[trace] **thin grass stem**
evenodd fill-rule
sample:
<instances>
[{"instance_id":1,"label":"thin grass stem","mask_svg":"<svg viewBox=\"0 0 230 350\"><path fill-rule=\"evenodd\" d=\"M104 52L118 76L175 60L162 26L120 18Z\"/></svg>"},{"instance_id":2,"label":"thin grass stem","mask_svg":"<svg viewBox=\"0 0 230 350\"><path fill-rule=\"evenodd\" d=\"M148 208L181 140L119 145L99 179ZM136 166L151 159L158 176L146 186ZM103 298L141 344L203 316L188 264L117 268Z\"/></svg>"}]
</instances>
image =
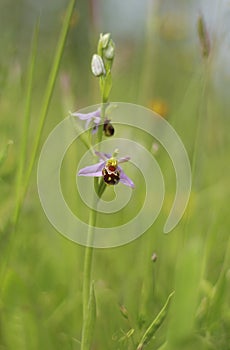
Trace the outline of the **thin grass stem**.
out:
<instances>
[{"instance_id":1,"label":"thin grass stem","mask_svg":"<svg viewBox=\"0 0 230 350\"><path fill-rule=\"evenodd\" d=\"M20 205L21 199L21 189L23 185L24 179L24 174L25 168L26 158L28 147L29 130L30 120L31 105L32 95L32 91L34 75L36 58L37 54L38 36L39 30L39 21L35 27L32 42L31 54L30 56L28 74L28 80L26 96L25 109L25 114L23 126L21 147L19 155L18 175L16 181L16 204L14 213L13 218L13 226L15 226L17 222L19 214Z\"/></svg>"},{"instance_id":2,"label":"thin grass stem","mask_svg":"<svg viewBox=\"0 0 230 350\"><path fill-rule=\"evenodd\" d=\"M58 42L52 66L44 96L41 110L40 114L38 127L36 137L27 171L25 176L24 185L23 189L21 193L20 199L17 203L17 206L15 212L14 223L16 224L19 216L23 201L25 197L28 187L31 175L36 159L39 148L41 138L51 100L53 93L58 72L68 32L69 26L73 11L75 6L76 0L70 0L68 7L66 11L66 15L64 19L62 28Z\"/></svg>"}]
</instances>

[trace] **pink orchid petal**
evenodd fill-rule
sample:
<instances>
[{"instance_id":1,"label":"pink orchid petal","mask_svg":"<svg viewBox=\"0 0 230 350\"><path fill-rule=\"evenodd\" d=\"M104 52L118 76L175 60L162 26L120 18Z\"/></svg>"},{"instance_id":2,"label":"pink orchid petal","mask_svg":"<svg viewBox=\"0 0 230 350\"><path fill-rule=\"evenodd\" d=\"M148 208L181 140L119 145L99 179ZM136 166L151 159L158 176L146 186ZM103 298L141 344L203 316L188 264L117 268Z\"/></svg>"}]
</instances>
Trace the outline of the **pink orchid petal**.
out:
<instances>
[{"instance_id":1,"label":"pink orchid petal","mask_svg":"<svg viewBox=\"0 0 230 350\"><path fill-rule=\"evenodd\" d=\"M119 159L118 158L118 163L123 163L129 161L131 158L128 156L124 157L123 157Z\"/></svg>"},{"instance_id":2,"label":"pink orchid petal","mask_svg":"<svg viewBox=\"0 0 230 350\"><path fill-rule=\"evenodd\" d=\"M71 113L72 116L77 117L82 120L87 120L92 118L93 117L91 113L86 114L75 112L76 113Z\"/></svg>"},{"instance_id":3,"label":"pink orchid petal","mask_svg":"<svg viewBox=\"0 0 230 350\"><path fill-rule=\"evenodd\" d=\"M102 171L106 164L107 160L111 158L111 154L95 151L95 154L99 157L100 161L99 163L92 165L86 167L80 170L78 173L79 176L81 176L102 177ZM117 169L118 169L120 173L120 182L129 187L134 188L135 186L133 182L124 172L120 166L119 165ZM128 157L123 157L118 160L118 164L119 163L127 162L131 158L127 156ZM96 124L95 127L99 127Z\"/></svg>"},{"instance_id":4,"label":"pink orchid petal","mask_svg":"<svg viewBox=\"0 0 230 350\"><path fill-rule=\"evenodd\" d=\"M95 124L92 130L92 133L93 135L97 133L98 129L98 126L99 125Z\"/></svg>"},{"instance_id":5,"label":"pink orchid petal","mask_svg":"<svg viewBox=\"0 0 230 350\"><path fill-rule=\"evenodd\" d=\"M89 125L91 121L91 119L87 119L85 125L85 129L88 129L89 127Z\"/></svg>"},{"instance_id":6,"label":"pink orchid petal","mask_svg":"<svg viewBox=\"0 0 230 350\"><path fill-rule=\"evenodd\" d=\"M94 123L96 124L100 124L101 120L101 117L94 117Z\"/></svg>"},{"instance_id":7,"label":"pink orchid petal","mask_svg":"<svg viewBox=\"0 0 230 350\"><path fill-rule=\"evenodd\" d=\"M95 150L95 154L100 158L98 159L106 161L111 158L111 154L104 153L96 151Z\"/></svg>"},{"instance_id":8,"label":"pink orchid petal","mask_svg":"<svg viewBox=\"0 0 230 350\"><path fill-rule=\"evenodd\" d=\"M103 160L102 162L92 165L86 167L79 170L78 175L81 176L87 176L98 177L102 176L102 169L104 168L105 164L105 163Z\"/></svg>"},{"instance_id":9,"label":"pink orchid petal","mask_svg":"<svg viewBox=\"0 0 230 350\"><path fill-rule=\"evenodd\" d=\"M120 182L127 186L131 187L132 188L136 187L135 186L133 182L123 171L119 166L120 174Z\"/></svg>"},{"instance_id":10,"label":"pink orchid petal","mask_svg":"<svg viewBox=\"0 0 230 350\"><path fill-rule=\"evenodd\" d=\"M86 113L81 113L77 112L71 113L71 115L77 117L82 120L88 120L88 119L90 120L94 118L95 119L100 122L101 118L101 113L99 109L97 110L92 112Z\"/></svg>"}]
</instances>

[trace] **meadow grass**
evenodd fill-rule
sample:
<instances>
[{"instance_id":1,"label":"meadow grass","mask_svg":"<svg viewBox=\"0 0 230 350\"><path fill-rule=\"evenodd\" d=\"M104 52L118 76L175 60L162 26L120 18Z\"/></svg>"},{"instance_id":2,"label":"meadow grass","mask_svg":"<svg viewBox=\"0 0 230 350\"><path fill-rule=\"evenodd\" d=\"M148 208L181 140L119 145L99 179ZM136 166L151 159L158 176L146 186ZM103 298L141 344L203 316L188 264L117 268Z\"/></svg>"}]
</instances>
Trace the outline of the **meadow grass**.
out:
<instances>
[{"instance_id":1,"label":"meadow grass","mask_svg":"<svg viewBox=\"0 0 230 350\"><path fill-rule=\"evenodd\" d=\"M91 349L142 350L175 349L230 350L229 268L230 264L229 213L229 154L230 148L228 108L229 102L225 92L229 83L226 78L218 89L214 77L214 71L219 68L215 60L215 50L210 60L203 59L199 43L190 45L189 39L178 39L164 26L154 22L154 26L149 28L147 43L116 42L116 53L111 100L137 103L154 106L160 100L167 108L166 117L179 134L188 152L193 171L193 184L189 206L179 225L168 235L163 234L163 227L173 200L175 189L175 174L167 154L161 147L155 156L164 174L166 185L166 195L161 213L156 221L146 233L136 240L124 246L107 249L95 249L92 276L96 302L96 322ZM55 125L68 115L68 111L99 102L97 90L88 68L97 38L90 26L91 40L84 30L84 25L81 21L71 28L66 45L66 37L75 1L70 1L59 39L57 29L51 39L52 48L45 54L46 40L38 26L33 37L31 32L32 50L26 45L26 56L32 55L26 67L20 55L2 65L1 93L0 188L0 277L0 349L67 349L80 349L82 326L82 292L85 248L66 239L51 226L42 210L37 193L36 180L36 163L41 145ZM71 169L79 160L87 148L79 139L69 151L63 165L61 181L66 200L74 211L87 221L89 214L75 193L75 174ZM118 225L131 215L133 210L131 205L124 214L103 218ZM140 131L131 130L130 135L148 146L155 140L147 140ZM133 171L131 175L140 190L143 185L141 176ZM84 42L88 57L82 57L80 52L76 52L75 45L81 47ZM82 3L81 8L86 20L90 21L88 12L84 12ZM55 56L52 51L58 41L58 49ZM190 35L198 36L195 26ZM151 35L157 38L151 46ZM151 259L154 252L157 257L156 261ZM75 31L82 34L75 39ZM7 149L8 140L14 141ZM143 199L139 190L139 201Z\"/></svg>"}]
</instances>

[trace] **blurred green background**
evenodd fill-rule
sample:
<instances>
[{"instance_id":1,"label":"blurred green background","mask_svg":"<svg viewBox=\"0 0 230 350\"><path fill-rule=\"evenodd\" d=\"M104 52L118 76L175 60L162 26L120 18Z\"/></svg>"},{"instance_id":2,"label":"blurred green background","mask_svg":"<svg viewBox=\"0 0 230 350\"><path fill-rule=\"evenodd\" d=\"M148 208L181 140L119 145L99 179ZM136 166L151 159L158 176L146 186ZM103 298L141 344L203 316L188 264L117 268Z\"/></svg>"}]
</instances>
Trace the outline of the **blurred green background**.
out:
<instances>
[{"instance_id":1,"label":"blurred green background","mask_svg":"<svg viewBox=\"0 0 230 350\"><path fill-rule=\"evenodd\" d=\"M72 111L100 102L98 80L91 75L90 64L92 55L96 50L99 32L111 32L116 45L116 53L113 70L113 85L110 100L140 104L154 110L168 120L180 136L189 155L193 171L193 184L190 203L180 224L168 235L163 235L163 226L169 212L175 192L175 175L167 154L160 146L155 156L163 172L166 184L166 195L160 217L143 236L128 245L111 249L97 249L94 253L93 275L97 305L97 320L92 349L135 349L146 329L162 308L171 292L175 292L164 322L144 349L230 349L230 301L229 194L230 109L229 29L230 1L205 1L153 0L137 1L99 0L77 1L70 23L69 31L40 145L56 125ZM38 128L38 118L61 27L64 21L68 1L0 0L0 11L0 183L0 349L80 349L82 318L82 292L84 248L64 238L50 225L40 205L36 184L36 162L13 240L11 222L16 201L16 183L23 133L29 60L34 28L39 18L38 44L31 98L31 118L26 161L30 160L31 150ZM76 161L86 149L79 141L79 145L64 165L62 181L67 200L78 209L81 204L72 196L75 176L70 169L72 160ZM208 59L203 56L198 34L197 20L201 13L205 21L211 49ZM136 186L142 188L142 180L133 172ZM157 255L156 261L152 258L153 252Z\"/></svg>"}]
</instances>

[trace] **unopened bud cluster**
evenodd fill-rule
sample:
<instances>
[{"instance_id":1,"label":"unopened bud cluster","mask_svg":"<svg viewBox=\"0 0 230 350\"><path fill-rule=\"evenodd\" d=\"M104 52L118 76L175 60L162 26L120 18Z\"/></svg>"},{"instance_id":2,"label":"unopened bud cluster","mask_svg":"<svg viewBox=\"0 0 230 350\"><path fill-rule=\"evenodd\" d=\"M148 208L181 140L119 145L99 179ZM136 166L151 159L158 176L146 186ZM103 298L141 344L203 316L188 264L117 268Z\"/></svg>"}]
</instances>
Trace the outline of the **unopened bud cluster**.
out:
<instances>
[{"instance_id":1,"label":"unopened bud cluster","mask_svg":"<svg viewBox=\"0 0 230 350\"><path fill-rule=\"evenodd\" d=\"M94 54L92 58L91 65L92 72L96 77L105 76L110 72L115 54L115 45L112 39L111 40L111 36L110 32L105 34L100 34L99 42L98 43L97 54Z\"/></svg>"}]
</instances>

